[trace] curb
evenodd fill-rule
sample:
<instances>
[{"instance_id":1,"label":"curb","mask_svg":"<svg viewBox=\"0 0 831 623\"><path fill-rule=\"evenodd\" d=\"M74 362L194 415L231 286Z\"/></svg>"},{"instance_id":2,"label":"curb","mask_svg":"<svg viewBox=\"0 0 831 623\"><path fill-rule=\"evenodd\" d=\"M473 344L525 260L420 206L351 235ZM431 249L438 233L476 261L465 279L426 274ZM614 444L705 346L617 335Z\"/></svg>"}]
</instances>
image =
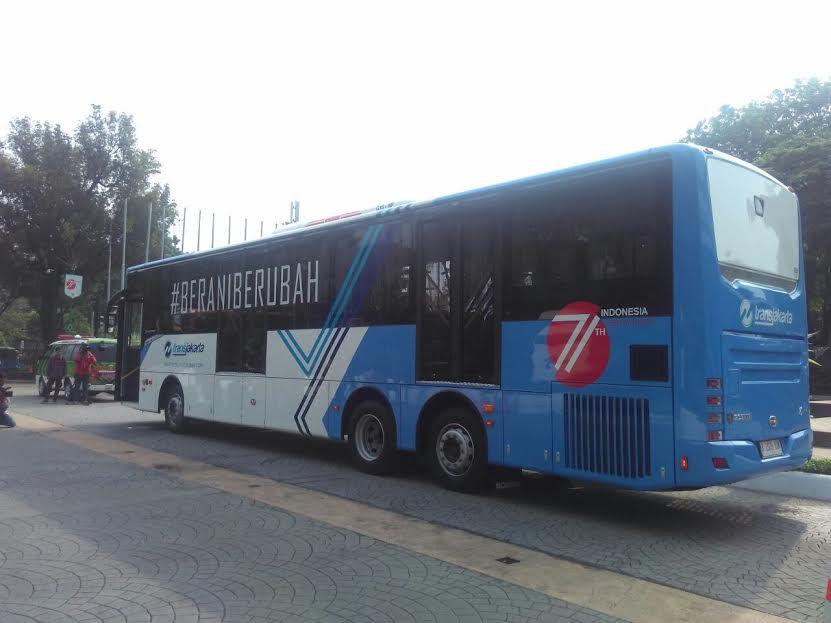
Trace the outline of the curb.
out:
<instances>
[{"instance_id":1,"label":"curb","mask_svg":"<svg viewBox=\"0 0 831 623\"><path fill-rule=\"evenodd\" d=\"M774 494L789 497L831 502L831 476L827 475L809 473L798 471L791 471L765 475L732 484L731 487L757 492Z\"/></svg>"},{"instance_id":2,"label":"curb","mask_svg":"<svg viewBox=\"0 0 831 623\"><path fill-rule=\"evenodd\" d=\"M814 446L825 448L831 448L831 432L813 430L813 434Z\"/></svg>"}]
</instances>

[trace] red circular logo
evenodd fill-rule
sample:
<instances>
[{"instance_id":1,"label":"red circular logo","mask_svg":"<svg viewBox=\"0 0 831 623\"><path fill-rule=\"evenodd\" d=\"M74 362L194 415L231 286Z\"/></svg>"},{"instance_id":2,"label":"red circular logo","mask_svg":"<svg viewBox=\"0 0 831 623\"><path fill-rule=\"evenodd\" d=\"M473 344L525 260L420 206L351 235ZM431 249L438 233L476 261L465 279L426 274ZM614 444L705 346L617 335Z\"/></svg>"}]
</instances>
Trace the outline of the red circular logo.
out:
<instances>
[{"instance_id":1,"label":"red circular logo","mask_svg":"<svg viewBox=\"0 0 831 623\"><path fill-rule=\"evenodd\" d=\"M76 286L77 285L75 280L73 279L68 279L66 282L66 289L70 290L74 290Z\"/></svg>"},{"instance_id":2,"label":"red circular logo","mask_svg":"<svg viewBox=\"0 0 831 623\"><path fill-rule=\"evenodd\" d=\"M547 345L549 356L554 365L556 380L570 387L581 387L592 383L600 377L607 366L610 354L610 341L606 327L599 315L600 307L592 303L580 301L568 304L555 315L549 327L547 337Z\"/></svg>"}]
</instances>

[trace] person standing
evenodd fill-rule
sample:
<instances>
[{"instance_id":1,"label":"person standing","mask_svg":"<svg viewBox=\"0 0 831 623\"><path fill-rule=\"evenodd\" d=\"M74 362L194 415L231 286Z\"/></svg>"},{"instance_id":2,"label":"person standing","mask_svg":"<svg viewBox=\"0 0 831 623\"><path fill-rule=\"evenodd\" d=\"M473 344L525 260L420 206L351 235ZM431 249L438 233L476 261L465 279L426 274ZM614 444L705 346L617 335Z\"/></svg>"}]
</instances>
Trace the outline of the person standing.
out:
<instances>
[{"instance_id":1,"label":"person standing","mask_svg":"<svg viewBox=\"0 0 831 623\"><path fill-rule=\"evenodd\" d=\"M52 401L56 402L66 374L66 361L63 354L63 347L58 346L53 354L48 361L47 366L47 383L45 396L42 402L46 404L54 386L54 395Z\"/></svg>"},{"instance_id":2,"label":"person standing","mask_svg":"<svg viewBox=\"0 0 831 623\"><path fill-rule=\"evenodd\" d=\"M75 382L73 390L74 398L78 398L80 393L80 402L85 405L90 405L88 392L89 388L90 377L97 365L97 361L94 355L89 349L88 345L83 344L80 348L75 360Z\"/></svg>"},{"instance_id":3,"label":"person standing","mask_svg":"<svg viewBox=\"0 0 831 623\"><path fill-rule=\"evenodd\" d=\"M12 428L16 426L16 423L8 413L10 402L9 398L12 396L12 389L5 385L7 379L5 372L0 371L0 425L6 426Z\"/></svg>"}]
</instances>

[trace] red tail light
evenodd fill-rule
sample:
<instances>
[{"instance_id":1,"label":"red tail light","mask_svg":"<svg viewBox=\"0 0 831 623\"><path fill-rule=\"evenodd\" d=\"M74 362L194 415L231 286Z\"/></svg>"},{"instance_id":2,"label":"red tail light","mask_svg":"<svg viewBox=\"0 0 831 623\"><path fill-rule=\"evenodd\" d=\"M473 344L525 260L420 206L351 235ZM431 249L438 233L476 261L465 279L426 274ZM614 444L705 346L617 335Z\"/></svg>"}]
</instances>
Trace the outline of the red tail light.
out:
<instances>
[{"instance_id":1,"label":"red tail light","mask_svg":"<svg viewBox=\"0 0 831 623\"><path fill-rule=\"evenodd\" d=\"M689 466L688 462L688 458L686 456L682 456L680 462L680 467L682 471L687 471Z\"/></svg>"},{"instance_id":2,"label":"red tail light","mask_svg":"<svg viewBox=\"0 0 831 623\"><path fill-rule=\"evenodd\" d=\"M706 388L713 390L717 390L721 389L721 378L707 378L705 382Z\"/></svg>"},{"instance_id":3,"label":"red tail light","mask_svg":"<svg viewBox=\"0 0 831 623\"><path fill-rule=\"evenodd\" d=\"M722 457L713 457L712 462L715 469L729 469L729 465L726 459Z\"/></svg>"},{"instance_id":4,"label":"red tail light","mask_svg":"<svg viewBox=\"0 0 831 623\"><path fill-rule=\"evenodd\" d=\"M708 431L708 441L719 441L723 440L723 435L722 431L718 430L720 431Z\"/></svg>"},{"instance_id":5,"label":"red tail light","mask_svg":"<svg viewBox=\"0 0 831 623\"><path fill-rule=\"evenodd\" d=\"M721 414L717 413L707 413L707 420L708 424L713 424L717 425L722 423L722 418Z\"/></svg>"},{"instance_id":6,"label":"red tail light","mask_svg":"<svg viewBox=\"0 0 831 623\"><path fill-rule=\"evenodd\" d=\"M716 406L722 406L722 400L721 396L706 396L706 402L707 406L711 407Z\"/></svg>"}]
</instances>

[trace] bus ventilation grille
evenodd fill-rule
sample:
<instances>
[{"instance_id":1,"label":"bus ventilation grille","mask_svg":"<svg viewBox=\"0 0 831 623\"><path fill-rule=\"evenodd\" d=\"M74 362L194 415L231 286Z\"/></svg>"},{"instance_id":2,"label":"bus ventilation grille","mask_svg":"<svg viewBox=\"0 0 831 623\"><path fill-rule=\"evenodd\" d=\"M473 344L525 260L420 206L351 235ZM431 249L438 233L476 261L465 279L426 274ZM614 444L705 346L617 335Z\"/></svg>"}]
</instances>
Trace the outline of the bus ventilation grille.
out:
<instances>
[{"instance_id":1,"label":"bus ventilation grille","mask_svg":"<svg viewBox=\"0 0 831 623\"><path fill-rule=\"evenodd\" d=\"M643 478L651 475L649 410L648 399L594 395L564 394L565 462L568 468L624 478Z\"/></svg>"}]
</instances>

